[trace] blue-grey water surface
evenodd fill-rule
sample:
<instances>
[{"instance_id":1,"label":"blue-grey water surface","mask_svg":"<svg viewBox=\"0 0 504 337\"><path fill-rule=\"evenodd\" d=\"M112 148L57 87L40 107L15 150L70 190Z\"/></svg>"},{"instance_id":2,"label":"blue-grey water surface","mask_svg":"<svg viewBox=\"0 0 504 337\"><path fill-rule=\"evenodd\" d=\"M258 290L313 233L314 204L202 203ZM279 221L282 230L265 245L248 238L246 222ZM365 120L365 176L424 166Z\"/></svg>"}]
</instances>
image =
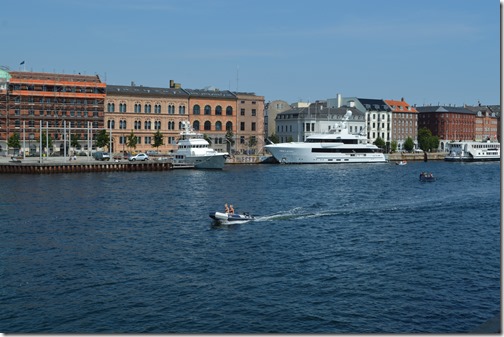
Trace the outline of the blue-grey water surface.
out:
<instances>
[{"instance_id":1,"label":"blue-grey water surface","mask_svg":"<svg viewBox=\"0 0 504 337\"><path fill-rule=\"evenodd\" d=\"M165 172L107 173L44 175L0 175L0 231L2 239L0 270L0 332L83 333L422 333L467 332L500 313L500 163L450 163L431 161L398 166L393 164L307 165L274 165L226 166L223 171L177 170ZM228 226L215 226L207 214L212 210L223 210L224 203L232 203L238 213L248 211L257 216L256 221ZM438 179L432 183L418 182L419 171L433 172Z\"/></svg>"}]
</instances>

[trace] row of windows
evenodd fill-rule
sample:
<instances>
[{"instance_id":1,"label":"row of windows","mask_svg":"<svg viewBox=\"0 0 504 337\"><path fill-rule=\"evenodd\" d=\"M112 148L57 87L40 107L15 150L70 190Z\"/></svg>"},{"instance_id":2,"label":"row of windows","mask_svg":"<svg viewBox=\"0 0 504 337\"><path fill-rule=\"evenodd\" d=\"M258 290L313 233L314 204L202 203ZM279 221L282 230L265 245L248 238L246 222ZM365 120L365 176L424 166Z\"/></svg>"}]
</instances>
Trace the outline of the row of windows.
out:
<instances>
[{"instance_id":1,"label":"row of windows","mask_svg":"<svg viewBox=\"0 0 504 337\"><path fill-rule=\"evenodd\" d=\"M56 92L80 93L105 93L105 88L91 87L66 86L60 86L38 85L36 86L32 84L25 85L17 84L11 85L10 90L24 90L33 91Z\"/></svg>"},{"instance_id":2,"label":"row of windows","mask_svg":"<svg viewBox=\"0 0 504 337\"><path fill-rule=\"evenodd\" d=\"M48 116L58 116L65 117L63 116L78 117L98 117L99 115L97 110L91 111L84 110L84 111L77 110L77 111L73 110L67 111L55 111L49 109L45 111L45 115ZM28 115L31 116L35 116L35 110L33 109L29 109L28 111ZM21 110L19 109L15 109L15 116L20 116L21 114ZM44 110L39 110L38 113L39 116L44 116Z\"/></svg>"},{"instance_id":3,"label":"row of windows","mask_svg":"<svg viewBox=\"0 0 504 337\"><path fill-rule=\"evenodd\" d=\"M14 103L35 103L37 102L43 104L56 104L79 105L97 105L101 102L97 99L93 99L87 100L89 99L63 98L54 98L52 99L48 97L41 97L37 100L31 96L24 98L18 96L14 97Z\"/></svg>"},{"instance_id":4,"label":"row of windows","mask_svg":"<svg viewBox=\"0 0 504 337\"><path fill-rule=\"evenodd\" d=\"M210 105L206 105L203 109L203 115L223 115L223 110L222 106L218 105L212 113L212 109ZM152 104L144 104L142 108L142 105L137 102L134 106L134 113L152 113ZM195 115L201 115L201 106L197 104L193 106L192 113ZM107 112L114 113L116 108L114 103L107 103ZM167 107L167 114L175 114L175 105L169 104ZM119 112L124 114L127 110L127 107L125 103L119 103ZM158 114L162 113L161 104L154 104L154 113ZM226 116L233 116L233 109L231 106L227 106L225 112ZM178 108L178 113L182 115L186 114L186 106L180 105ZM256 109L252 109L252 116L256 116ZM245 114L245 109L241 109L241 115L244 116Z\"/></svg>"},{"instance_id":5,"label":"row of windows","mask_svg":"<svg viewBox=\"0 0 504 337\"><path fill-rule=\"evenodd\" d=\"M87 128L88 126L88 122L82 121L69 121L67 125L71 128L77 127L78 128ZM63 121L60 121L57 120L53 121L46 121L43 123L43 127L64 127L64 125ZM27 126L31 128L35 127L39 127L39 121L29 120L27 124ZM22 124L20 120L15 120L13 125L17 128L20 128ZM95 121L96 122L92 122L92 126L93 128L97 128L99 127L99 123Z\"/></svg>"},{"instance_id":6,"label":"row of windows","mask_svg":"<svg viewBox=\"0 0 504 337\"><path fill-rule=\"evenodd\" d=\"M153 122L149 120L143 122L139 120L135 120L133 124L134 130L161 130L162 125L161 121L155 121ZM223 131L223 126L222 122L218 121L214 123L214 128L212 128L212 123L209 121L205 121L203 124L203 130L208 131ZM128 129L127 120L119 120L119 129L125 130ZM107 128L115 129L115 120L107 120ZM175 121L169 121L167 125L167 130L175 130ZM194 121L193 126L194 130L201 130L201 123L198 121ZM233 127L233 122L226 122L225 126L227 131L232 131ZM178 122L178 130L183 130L182 122ZM255 123L251 123L253 124L253 131L255 131ZM244 125L242 122L242 128Z\"/></svg>"}]
</instances>

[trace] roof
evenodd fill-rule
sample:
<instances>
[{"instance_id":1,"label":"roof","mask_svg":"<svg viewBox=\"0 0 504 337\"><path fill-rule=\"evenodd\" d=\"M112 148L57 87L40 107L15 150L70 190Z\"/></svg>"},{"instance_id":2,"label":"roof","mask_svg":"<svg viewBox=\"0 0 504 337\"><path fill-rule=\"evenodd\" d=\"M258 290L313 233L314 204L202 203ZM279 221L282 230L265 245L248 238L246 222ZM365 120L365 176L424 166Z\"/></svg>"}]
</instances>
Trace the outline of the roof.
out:
<instances>
[{"instance_id":1,"label":"roof","mask_svg":"<svg viewBox=\"0 0 504 337\"><path fill-rule=\"evenodd\" d=\"M227 90L226 91L222 91L215 89L211 90L203 89L182 89L184 90L191 96L207 97L216 98L223 98L236 99L236 95L231 92Z\"/></svg>"},{"instance_id":2,"label":"roof","mask_svg":"<svg viewBox=\"0 0 504 337\"><path fill-rule=\"evenodd\" d=\"M385 103L383 99L373 99L361 98L357 98L362 105L367 109L365 110L387 111L391 111L391 108Z\"/></svg>"},{"instance_id":3,"label":"roof","mask_svg":"<svg viewBox=\"0 0 504 337\"><path fill-rule=\"evenodd\" d=\"M416 107L419 113L450 113L467 114L471 114L475 115L477 113L463 107L447 106L423 106L421 107Z\"/></svg>"},{"instance_id":4,"label":"roof","mask_svg":"<svg viewBox=\"0 0 504 337\"><path fill-rule=\"evenodd\" d=\"M189 97L188 93L182 89L178 88L158 88L154 87L134 86L111 85L107 85L106 90L107 94L137 94L158 96L162 95L169 96L182 96Z\"/></svg>"},{"instance_id":5,"label":"roof","mask_svg":"<svg viewBox=\"0 0 504 337\"><path fill-rule=\"evenodd\" d=\"M400 100L384 100L392 109L393 112L418 112L414 106L412 106L402 99Z\"/></svg>"}]
</instances>

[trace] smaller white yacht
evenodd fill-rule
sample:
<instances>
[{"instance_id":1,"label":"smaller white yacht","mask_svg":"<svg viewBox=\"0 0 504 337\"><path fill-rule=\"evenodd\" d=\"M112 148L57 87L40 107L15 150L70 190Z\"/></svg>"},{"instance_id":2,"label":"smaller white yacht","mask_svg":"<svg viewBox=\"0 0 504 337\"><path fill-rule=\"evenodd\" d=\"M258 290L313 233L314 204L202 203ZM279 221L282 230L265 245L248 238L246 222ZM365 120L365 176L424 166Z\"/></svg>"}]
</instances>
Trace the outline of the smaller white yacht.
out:
<instances>
[{"instance_id":1,"label":"smaller white yacht","mask_svg":"<svg viewBox=\"0 0 504 337\"><path fill-rule=\"evenodd\" d=\"M485 142L469 141L459 141L457 142L448 143L448 149L449 153L445 158L446 161L496 161L500 160L500 142L483 141Z\"/></svg>"},{"instance_id":2,"label":"smaller white yacht","mask_svg":"<svg viewBox=\"0 0 504 337\"><path fill-rule=\"evenodd\" d=\"M182 122L183 130L180 134L181 136L177 143L177 150L173 156L172 161L174 165L188 165L193 166L198 169L223 169L226 159L230 155L226 152L218 152L209 147L209 142L205 140L202 134L194 131L190 125L189 121Z\"/></svg>"}]
</instances>

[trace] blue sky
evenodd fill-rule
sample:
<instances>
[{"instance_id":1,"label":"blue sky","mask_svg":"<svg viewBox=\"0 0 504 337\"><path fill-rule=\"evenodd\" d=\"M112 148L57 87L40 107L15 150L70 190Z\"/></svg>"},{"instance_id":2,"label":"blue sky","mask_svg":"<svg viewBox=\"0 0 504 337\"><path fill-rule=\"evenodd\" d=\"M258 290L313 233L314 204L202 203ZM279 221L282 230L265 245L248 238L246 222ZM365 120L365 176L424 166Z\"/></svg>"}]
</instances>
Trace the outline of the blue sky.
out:
<instances>
[{"instance_id":1,"label":"blue sky","mask_svg":"<svg viewBox=\"0 0 504 337\"><path fill-rule=\"evenodd\" d=\"M501 91L500 70L500 3L496 0L314 0L308 1L288 0L141 0L90 0L82 1L60 0L25 0L21 2L3 1L0 17L0 34L2 45L0 64L13 70L97 74L108 84L127 85L134 81L137 85L167 87L171 78L186 88L199 89L211 86L224 90L254 92L269 101L280 99L290 102L323 100L337 95L390 99L404 99L411 104L478 104L499 104Z\"/></svg>"}]
</instances>

